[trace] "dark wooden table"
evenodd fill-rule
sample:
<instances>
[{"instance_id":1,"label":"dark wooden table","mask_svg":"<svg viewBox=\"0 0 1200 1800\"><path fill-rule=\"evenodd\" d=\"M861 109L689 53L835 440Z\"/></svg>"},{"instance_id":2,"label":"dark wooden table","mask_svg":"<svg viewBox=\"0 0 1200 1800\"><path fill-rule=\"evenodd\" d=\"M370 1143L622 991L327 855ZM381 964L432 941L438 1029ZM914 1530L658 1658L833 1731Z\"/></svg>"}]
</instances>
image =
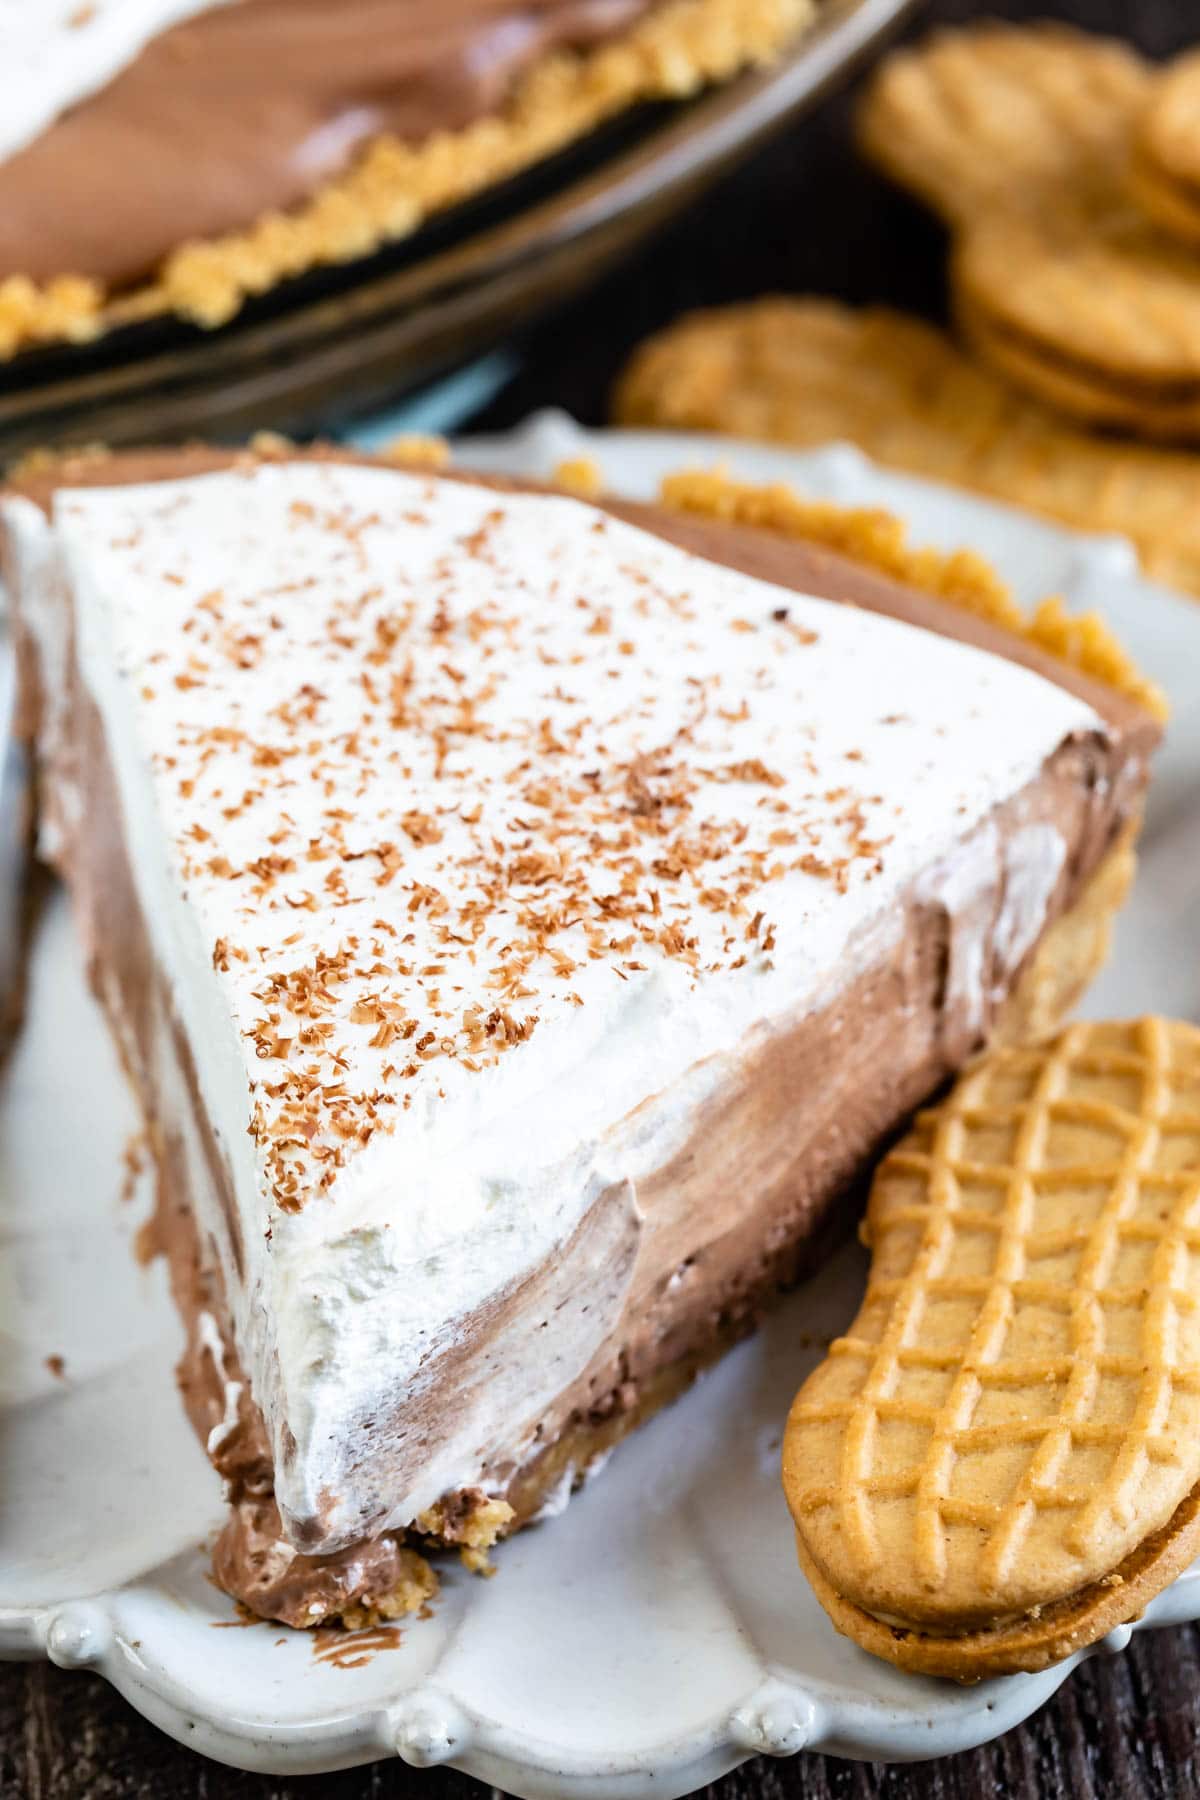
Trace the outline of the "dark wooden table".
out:
<instances>
[{"instance_id":1,"label":"dark wooden table","mask_svg":"<svg viewBox=\"0 0 1200 1800\"><path fill-rule=\"evenodd\" d=\"M858 301L885 300L936 316L942 312L943 242L929 220L857 164L848 146L848 104L843 98L775 144L660 239L642 259L527 340L523 372L477 422L492 429L514 423L534 408L554 403L588 422L603 422L611 380L632 343L683 309L772 291L823 292ZM981 1751L919 1766L865 1766L806 1756L779 1763L755 1761L704 1792L713 1800L781 1800L802 1795L924 1800L1010 1796L1118 1800L1200 1794L1200 1626L1142 1636L1122 1655L1087 1663L1028 1724ZM397 1761L342 1775L285 1781L228 1772L175 1746L124 1704L99 1678L38 1665L0 1666L0 1800L294 1800L318 1794L325 1800L486 1800L490 1790L458 1774L413 1772ZM1157 55L1200 40L1200 0L993 1L986 8L961 0L933 0L918 25L988 12L1018 18L1052 13L1133 38Z\"/></svg>"}]
</instances>

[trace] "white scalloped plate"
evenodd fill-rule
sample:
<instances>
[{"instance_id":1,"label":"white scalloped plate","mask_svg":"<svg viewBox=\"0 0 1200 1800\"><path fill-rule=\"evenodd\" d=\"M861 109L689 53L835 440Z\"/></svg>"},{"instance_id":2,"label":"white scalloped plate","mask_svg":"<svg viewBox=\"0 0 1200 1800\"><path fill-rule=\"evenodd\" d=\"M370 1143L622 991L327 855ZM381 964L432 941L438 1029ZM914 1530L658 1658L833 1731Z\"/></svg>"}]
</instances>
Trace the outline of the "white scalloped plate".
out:
<instances>
[{"instance_id":1,"label":"white scalloped plate","mask_svg":"<svg viewBox=\"0 0 1200 1800\"><path fill-rule=\"evenodd\" d=\"M450 1567L431 1619L406 1625L400 1643L345 1669L320 1660L309 1637L264 1624L242 1627L207 1578L207 1545L222 1513L217 1481L181 1416L170 1372L181 1341L160 1268L139 1269L129 1251L145 1195L122 1201L123 1147L136 1122L102 1023L84 988L66 904L54 896L36 934L28 1024L0 1082L0 1389L5 1483L0 1495L0 1653L98 1668L147 1716L182 1741L236 1766L271 1771L325 1771L396 1753L418 1766L448 1761L519 1797L672 1800L761 1750L782 1756L809 1747L853 1757L916 1759L979 1745L1028 1716L1071 1669L966 1688L905 1677L836 1637L798 1572L776 1472L780 1425L795 1385L856 1304L863 1264L851 1249L670 1411L619 1452L607 1472L560 1516L502 1547L497 1578L485 1583ZM1200 681L1200 608L1136 580L1125 545L1079 538L1011 512L874 469L845 447L804 455L702 439L584 433L553 415L505 441L471 446L473 463L541 474L563 456L594 455L615 488L648 494L666 469L723 459L745 476L789 480L811 493L887 505L911 517L917 539L984 549L1028 598L1051 587L1109 612L1143 661L1174 690L1178 710L1151 813L1141 880L1125 919L1117 968L1098 985L1090 1009L1200 1011L1200 928L1187 926L1200 876ZM1200 1618L1200 1574L1192 1570L1148 1610L1146 1625ZM1124 1647L1125 1626L1103 1648Z\"/></svg>"}]
</instances>

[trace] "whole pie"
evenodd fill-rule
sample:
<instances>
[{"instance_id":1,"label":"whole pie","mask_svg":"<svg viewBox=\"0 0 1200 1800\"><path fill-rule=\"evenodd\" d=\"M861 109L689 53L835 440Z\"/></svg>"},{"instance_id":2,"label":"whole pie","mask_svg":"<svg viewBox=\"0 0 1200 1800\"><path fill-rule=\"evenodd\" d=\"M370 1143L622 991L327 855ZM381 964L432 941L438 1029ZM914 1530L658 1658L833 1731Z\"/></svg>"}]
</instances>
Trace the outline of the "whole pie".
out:
<instances>
[{"instance_id":1,"label":"whole pie","mask_svg":"<svg viewBox=\"0 0 1200 1800\"><path fill-rule=\"evenodd\" d=\"M810 21L814 0L92 0L0 0L0 358L36 342L89 338L110 325L168 311L210 327L229 319L247 298L315 265L353 260L411 232L425 217L541 159L639 101L682 96L774 56Z\"/></svg>"}]
</instances>

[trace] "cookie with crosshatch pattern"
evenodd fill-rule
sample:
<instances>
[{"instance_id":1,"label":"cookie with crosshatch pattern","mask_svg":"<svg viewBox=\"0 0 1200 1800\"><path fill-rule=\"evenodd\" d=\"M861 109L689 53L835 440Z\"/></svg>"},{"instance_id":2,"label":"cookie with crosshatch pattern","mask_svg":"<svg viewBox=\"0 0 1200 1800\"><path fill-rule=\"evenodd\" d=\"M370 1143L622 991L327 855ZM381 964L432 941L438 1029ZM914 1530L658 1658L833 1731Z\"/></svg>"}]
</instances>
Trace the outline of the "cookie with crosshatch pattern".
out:
<instances>
[{"instance_id":1,"label":"cookie with crosshatch pattern","mask_svg":"<svg viewBox=\"0 0 1200 1800\"><path fill-rule=\"evenodd\" d=\"M1129 1023L1075 1024L1038 1048L994 1051L980 1059L879 1165L862 1233L873 1254L866 1294L855 1321L796 1395L784 1437L783 1476L802 1565L837 1627L868 1649L905 1668L967 1680L1047 1666L1133 1617L1200 1552L1200 1028L1150 1017Z\"/></svg>"},{"instance_id":2,"label":"cookie with crosshatch pattern","mask_svg":"<svg viewBox=\"0 0 1200 1800\"><path fill-rule=\"evenodd\" d=\"M1129 177L1140 206L1166 231L1193 249L1200 247L1200 51L1193 49L1168 65L1155 82L1135 135Z\"/></svg>"},{"instance_id":3,"label":"cookie with crosshatch pattern","mask_svg":"<svg viewBox=\"0 0 1200 1800\"><path fill-rule=\"evenodd\" d=\"M1153 440L1200 442L1200 270L1192 244L1158 228L1135 198L1130 166L1152 175L1160 163L1131 154L1149 107L1152 117L1160 82L1174 83L1122 42L1051 23L1019 25L972 21L891 53L868 84L858 116L859 143L885 173L934 207L954 233L949 279L957 322L972 351L1018 390L1083 424L1113 426ZM1186 114L1186 88L1174 115Z\"/></svg>"}]
</instances>

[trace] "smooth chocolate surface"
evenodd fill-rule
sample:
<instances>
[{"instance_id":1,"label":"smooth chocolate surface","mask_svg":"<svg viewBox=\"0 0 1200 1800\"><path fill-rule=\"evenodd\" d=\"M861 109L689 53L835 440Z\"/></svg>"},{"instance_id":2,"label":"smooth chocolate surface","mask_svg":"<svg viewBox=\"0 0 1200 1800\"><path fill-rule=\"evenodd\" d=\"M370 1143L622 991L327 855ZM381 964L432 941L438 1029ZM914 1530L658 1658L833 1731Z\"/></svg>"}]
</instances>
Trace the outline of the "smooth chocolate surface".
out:
<instances>
[{"instance_id":1,"label":"smooth chocolate surface","mask_svg":"<svg viewBox=\"0 0 1200 1800\"><path fill-rule=\"evenodd\" d=\"M499 109L524 71L556 49L585 50L625 31L656 4L653 0L331 0L239 0L189 19L158 36L108 86L76 106L0 167L0 278L21 273L39 280L76 272L117 288L147 274L179 243L243 228L262 215L294 206L341 172L370 139L385 133L411 143L460 129Z\"/></svg>"}]
</instances>

